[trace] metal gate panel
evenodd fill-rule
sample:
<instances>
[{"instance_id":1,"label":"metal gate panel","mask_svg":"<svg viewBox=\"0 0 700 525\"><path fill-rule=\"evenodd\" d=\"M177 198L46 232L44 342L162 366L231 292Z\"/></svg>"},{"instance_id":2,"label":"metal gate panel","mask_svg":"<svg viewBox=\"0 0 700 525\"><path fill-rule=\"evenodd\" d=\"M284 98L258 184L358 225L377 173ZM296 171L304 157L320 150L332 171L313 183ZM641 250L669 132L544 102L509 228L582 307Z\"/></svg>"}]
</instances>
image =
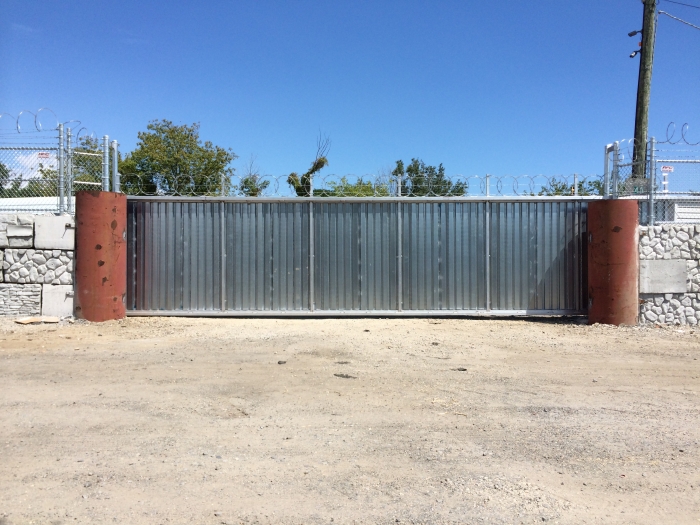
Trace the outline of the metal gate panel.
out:
<instances>
[{"instance_id":1,"label":"metal gate panel","mask_svg":"<svg viewBox=\"0 0 700 525\"><path fill-rule=\"evenodd\" d=\"M128 232L129 237L127 304L131 310L221 310L221 266L220 217L223 210L223 203L210 202L130 201L127 206L130 217Z\"/></svg>"},{"instance_id":2,"label":"metal gate panel","mask_svg":"<svg viewBox=\"0 0 700 525\"><path fill-rule=\"evenodd\" d=\"M485 232L487 204L482 202L449 202L435 204L439 223L440 239L439 257L441 290L438 309L445 310L484 310L486 306L485 270L486 266L486 237Z\"/></svg>"},{"instance_id":3,"label":"metal gate panel","mask_svg":"<svg viewBox=\"0 0 700 525\"><path fill-rule=\"evenodd\" d=\"M485 269L486 265L485 234L485 216L486 204L482 202L403 202L402 206L403 224L403 310L415 310L486 310Z\"/></svg>"},{"instance_id":4,"label":"metal gate panel","mask_svg":"<svg viewBox=\"0 0 700 525\"><path fill-rule=\"evenodd\" d=\"M356 203L343 202L323 203L315 202L314 210L315 309L325 311L360 310L397 310L397 259L396 255L398 231L397 203L366 202Z\"/></svg>"},{"instance_id":5,"label":"metal gate panel","mask_svg":"<svg viewBox=\"0 0 700 525\"><path fill-rule=\"evenodd\" d=\"M539 310L578 311L585 310L586 300L584 245L586 226L586 203L578 201L561 201L557 202L502 202L492 203L490 241L491 269L490 273L491 307L496 310Z\"/></svg>"},{"instance_id":6,"label":"metal gate panel","mask_svg":"<svg viewBox=\"0 0 700 525\"><path fill-rule=\"evenodd\" d=\"M309 310L308 284L309 278L309 217L305 209L309 204L282 202L242 202L238 203L228 202L224 211L226 255L225 259L226 279L224 298L227 310L240 311L272 311Z\"/></svg>"},{"instance_id":7,"label":"metal gate panel","mask_svg":"<svg viewBox=\"0 0 700 525\"><path fill-rule=\"evenodd\" d=\"M223 199L170 197L128 198L127 308L130 314L275 315L404 315L465 314L488 315L585 313L587 305L586 254L587 199L551 198L422 199L402 198Z\"/></svg>"}]
</instances>

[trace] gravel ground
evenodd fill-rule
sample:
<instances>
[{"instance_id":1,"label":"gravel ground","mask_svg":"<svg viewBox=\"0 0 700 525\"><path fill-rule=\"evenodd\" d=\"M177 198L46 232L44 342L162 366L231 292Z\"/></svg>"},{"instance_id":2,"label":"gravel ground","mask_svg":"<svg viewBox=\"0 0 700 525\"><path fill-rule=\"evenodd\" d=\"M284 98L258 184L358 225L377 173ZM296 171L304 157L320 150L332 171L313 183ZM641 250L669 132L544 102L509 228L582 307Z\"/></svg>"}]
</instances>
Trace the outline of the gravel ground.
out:
<instances>
[{"instance_id":1,"label":"gravel ground","mask_svg":"<svg viewBox=\"0 0 700 525\"><path fill-rule=\"evenodd\" d=\"M574 320L370 319L230 319L130 318L118 323L23 326L0 319L0 525L92 523L302 524L331 523L700 523L700 474L698 469L700 430L700 330L586 326Z\"/></svg>"}]
</instances>

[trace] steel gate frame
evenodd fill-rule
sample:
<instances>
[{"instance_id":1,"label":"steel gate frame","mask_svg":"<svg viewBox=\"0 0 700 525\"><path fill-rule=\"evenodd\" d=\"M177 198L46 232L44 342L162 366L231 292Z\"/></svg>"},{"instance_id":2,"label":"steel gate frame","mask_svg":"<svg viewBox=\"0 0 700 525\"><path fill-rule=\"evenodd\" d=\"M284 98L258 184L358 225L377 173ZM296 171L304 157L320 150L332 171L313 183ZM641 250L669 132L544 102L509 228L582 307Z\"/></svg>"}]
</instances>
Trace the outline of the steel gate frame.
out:
<instances>
[{"instance_id":1,"label":"steel gate frame","mask_svg":"<svg viewBox=\"0 0 700 525\"><path fill-rule=\"evenodd\" d=\"M127 315L134 316L295 317L360 317L483 316L487 317L508 316L541 316L584 315L587 307L586 248L587 244L586 231L587 203L602 198L589 196L457 197L322 197L294 198L236 197L232 198L210 197L146 197L128 196L128 270ZM332 237L329 227L334 218L340 220L343 205L364 205L365 210L369 207L384 205L387 210L375 215L393 222L392 209L396 219L394 234L396 247L386 248L396 255L395 271L388 283L383 279L377 281L388 288L393 308L318 308L318 302L325 304L317 289L318 271L336 272L336 279L340 279L338 267L348 258L331 264L332 254L316 253L323 240L316 236L327 231L327 237L337 243L338 237ZM274 283L274 253L266 254L265 248L256 243L254 257L246 262L242 258L251 256L250 245L234 253L227 253L229 246L236 243L235 234L241 233L239 241L247 242L242 224L235 222L233 215L237 205L242 205L241 211L249 204L270 205L262 211L260 205L249 227L255 229L263 228L262 234L256 238L268 240L267 235L289 235L290 227L286 220L273 221L274 205L278 205L275 212L288 218L291 209L295 229L287 245L298 251L300 266L294 269L300 290L293 291L298 308L230 309L236 299L230 296L236 285L233 257L241 256L241 284L246 280L243 271L247 266L249 272L261 272L260 265L269 265L270 281ZM445 260L451 255L462 273L469 262L478 264L483 258L483 304L477 291L477 308L405 308L411 305L412 297L406 298L406 271L419 272L426 278L431 277L404 252L407 241L409 250L414 250L414 259L419 253L423 255L427 266L438 265L437 283L426 284L423 290L434 295L437 289L439 305L444 305ZM147 268L147 255L164 267L163 272L182 277L183 288L187 284L185 273L193 271L186 260L178 261L173 239L179 235L184 239L185 222L189 216L181 215L182 226L175 224L175 206L179 203L200 212L207 206L212 218L212 232L205 232L202 224L198 224L198 234L211 236L204 245L190 246L190 242L200 242L200 238L194 235L183 241L183 250L210 250L212 261L208 270L199 269L199 259L191 258L191 264L197 266L192 275L205 287L198 290L194 308L188 307L189 302L181 299L179 303L174 300L175 290L169 290L165 279L155 275L160 268ZM478 238L476 253L466 252L474 260L465 262L450 251L450 246L440 246L441 240L463 227L464 217L458 218L457 208L466 208L465 204L475 205L476 226L471 229L479 234L479 213L483 221L483 253L479 253ZM454 212L453 231L447 232L440 231L441 227L449 228L448 218L439 218L436 232L428 232L430 216L419 223L420 205L424 205L425 210L432 208L439 210L438 215L448 208ZM562 276L562 264L568 277L562 281L564 286L556 289L558 300L550 289L540 288L540 282L552 269L547 267L548 262L556 263ZM518 293L520 300L527 296L535 300L535 307L517 308L503 307L513 303L513 297L507 298L507 288L521 287ZM564 242L565 260L553 252L561 250L563 246L552 244L557 233L561 228L562 216L568 240ZM527 282L516 282L518 278L516 264L527 263L530 268ZM262 299L273 306L275 290L273 285L258 293L271 295ZM434 251L435 245L427 246L425 238L433 234L437 239L437 253L427 253L428 248ZM362 285L361 256L357 268L351 270L348 275L357 277ZM173 220L158 216L169 204L172 208ZM574 306L567 308L549 308L545 307L562 301ZM368 236L376 235L376 227L365 225ZM345 304L348 299L339 293L335 302ZM508 251L512 256L517 250L521 260L508 259ZM324 207L340 210L324 216ZM531 238L519 238L526 227ZM146 299L147 292L158 296L156 300ZM148 234L152 236L153 246L146 245ZM539 246L541 227L545 245ZM171 258L160 249L167 245ZM381 248L388 237L374 244ZM360 304L367 303L360 292ZM339 243L353 241L342 238L343 230ZM287 233L281 233L281 226L286 226ZM424 256L437 255L436 261ZM552 243L547 249L547 234ZM205 308L200 308L201 300L206 302ZM240 226L242 232L230 231ZM533 278L538 289L533 291ZM155 222L160 231L153 230ZM391 236L392 230L388 229L386 235ZM370 214L365 212L365 223ZM270 251L275 251L272 240ZM168 220L173 223L168 230ZM363 216L358 214L360 224ZM150 213L142 212L147 207ZM555 218L554 203L557 207Z\"/></svg>"}]
</instances>

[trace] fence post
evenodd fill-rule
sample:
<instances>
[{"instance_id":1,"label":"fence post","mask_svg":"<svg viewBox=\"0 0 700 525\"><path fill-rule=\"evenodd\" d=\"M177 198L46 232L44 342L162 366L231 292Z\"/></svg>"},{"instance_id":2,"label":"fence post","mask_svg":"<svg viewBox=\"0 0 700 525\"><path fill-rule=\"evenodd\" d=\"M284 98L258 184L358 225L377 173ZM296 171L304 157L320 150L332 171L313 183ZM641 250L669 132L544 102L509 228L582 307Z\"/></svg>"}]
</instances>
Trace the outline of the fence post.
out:
<instances>
[{"instance_id":1,"label":"fence post","mask_svg":"<svg viewBox=\"0 0 700 525\"><path fill-rule=\"evenodd\" d=\"M491 271L490 262L491 258L490 249L490 234L491 212L490 189L490 175L486 174L486 182L485 223L485 276L486 310L487 312L491 310L491 290L490 275Z\"/></svg>"},{"instance_id":2,"label":"fence post","mask_svg":"<svg viewBox=\"0 0 700 525\"><path fill-rule=\"evenodd\" d=\"M63 214L65 210L65 196L64 161L65 163L64 150L65 146L64 141L64 128L63 124L58 124L58 182L59 204L58 208L59 210L59 214Z\"/></svg>"},{"instance_id":3,"label":"fence post","mask_svg":"<svg viewBox=\"0 0 700 525\"><path fill-rule=\"evenodd\" d=\"M67 208L69 213L73 214L73 162L72 139L72 132L70 127L66 129L66 172L65 179L66 181L65 186L68 190Z\"/></svg>"},{"instance_id":4,"label":"fence post","mask_svg":"<svg viewBox=\"0 0 700 525\"><path fill-rule=\"evenodd\" d=\"M120 176L118 170L118 143L115 139L111 142L112 152L112 191L119 193L121 192L120 187Z\"/></svg>"},{"instance_id":5,"label":"fence post","mask_svg":"<svg viewBox=\"0 0 700 525\"><path fill-rule=\"evenodd\" d=\"M648 221L650 226L654 226L655 218L654 189L656 173L655 146L656 142L654 137L651 137L650 142L649 166L650 170L649 177L649 202Z\"/></svg>"},{"instance_id":6,"label":"fence post","mask_svg":"<svg viewBox=\"0 0 700 525\"><path fill-rule=\"evenodd\" d=\"M578 175L576 174L574 174L574 183L573 194L574 196L578 196Z\"/></svg>"},{"instance_id":7,"label":"fence post","mask_svg":"<svg viewBox=\"0 0 700 525\"><path fill-rule=\"evenodd\" d=\"M604 169L603 192L603 198L608 200L609 196L609 185L610 181L609 166L609 151L610 145L606 145L605 149L604 162Z\"/></svg>"},{"instance_id":8,"label":"fence post","mask_svg":"<svg viewBox=\"0 0 700 525\"><path fill-rule=\"evenodd\" d=\"M109 191L109 138L106 134L103 138L103 150L102 173L102 191Z\"/></svg>"},{"instance_id":9,"label":"fence post","mask_svg":"<svg viewBox=\"0 0 700 525\"><path fill-rule=\"evenodd\" d=\"M397 224L398 228L397 235L397 299L397 309L399 312L403 311L403 239L402 235L403 229L403 204L401 201L397 201ZM402 197L402 176L400 173L397 177L397 196Z\"/></svg>"},{"instance_id":10,"label":"fence post","mask_svg":"<svg viewBox=\"0 0 700 525\"><path fill-rule=\"evenodd\" d=\"M613 160L612 183L612 197L617 200L618 196L619 176L619 142L615 142L613 146Z\"/></svg>"}]
</instances>

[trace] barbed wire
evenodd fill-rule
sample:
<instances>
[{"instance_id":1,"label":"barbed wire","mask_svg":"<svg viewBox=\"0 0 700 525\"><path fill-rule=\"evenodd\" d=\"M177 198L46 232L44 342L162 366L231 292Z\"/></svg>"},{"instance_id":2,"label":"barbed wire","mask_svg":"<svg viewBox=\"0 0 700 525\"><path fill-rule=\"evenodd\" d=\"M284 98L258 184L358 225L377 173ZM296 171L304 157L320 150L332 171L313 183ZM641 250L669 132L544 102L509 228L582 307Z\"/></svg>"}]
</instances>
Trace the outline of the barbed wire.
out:
<instances>
[{"instance_id":1,"label":"barbed wire","mask_svg":"<svg viewBox=\"0 0 700 525\"><path fill-rule=\"evenodd\" d=\"M57 148L58 132L60 120L51 108L41 108L36 111L22 110L17 116L4 112L0 113L0 143L7 147L18 146L27 146L49 148ZM70 129L71 146L76 147L83 147L87 144L97 142L97 133L82 125L82 121L73 119L63 122L66 140Z\"/></svg>"},{"instance_id":2,"label":"barbed wire","mask_svg":"<svg viewBox=\"0 0 700 525\"><path fill-rule=\"evenodd\" d=\"M307 194L299 195L288 181L286 176L257 175L253 178L240 175L219 178L182 175L155 178L122 174L122 192L137 196L288 197L430 197L509 196L588 196L603 195L603 179L600 175L583 176L579 175L561 176L466 176L458 175L433 179L404 177L400 180L394 177L370 176L356 177L351 175L343 176L332 174L314 176L313 189Z\"/></svg>"},{"instance_id":3,"label":"barbed wire","mask_svg":"<svg viewBox=\"0 0 700 525\"><path fill-rule=\"evenodd\" d=\"M49 131L56 131L58 128L59 120L55 113L49 108L39 108L36 113L28 110L22 110L16 117L8 113L4 112L0 113L0 133L7 135L10 130L18 134L27 133L39 133ZM48 127L42 121L42 112L51 114L55 123ZM27 122L27 116L31 116L31 120ZM10 128L6 122L9 122Z\"/></svg>"},{"instance_id":4,"label":"barbed wire","mask_svg":"<svg viewBox=\"0 0 700 525\"><path fill-rule=\"evenodd\" d=\"M657 144L664 144L675 145L682 144L690 146L696 146L700 145L700 141L696 142L690 142L686 136L689 127L689 123L684 123L681 129L681 136L678 140L674 141L673 138L675 137L676 129L676 122L670 122L667 127L666 132L666 141L658 141Z\"/></svg>"}]
</instances>

